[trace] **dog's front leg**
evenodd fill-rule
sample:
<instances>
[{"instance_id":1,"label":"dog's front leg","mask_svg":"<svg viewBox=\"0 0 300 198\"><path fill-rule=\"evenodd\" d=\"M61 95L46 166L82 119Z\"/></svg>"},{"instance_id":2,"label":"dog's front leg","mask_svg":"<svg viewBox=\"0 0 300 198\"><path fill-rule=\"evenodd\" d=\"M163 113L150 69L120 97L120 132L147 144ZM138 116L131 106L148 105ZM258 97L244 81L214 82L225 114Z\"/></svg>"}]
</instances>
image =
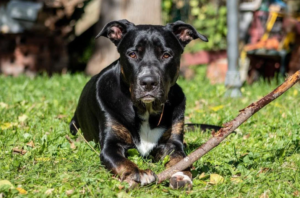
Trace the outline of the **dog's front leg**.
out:
<instances>
[{"instance_id":1,"label":"dog's front leg","mask_svg":"<svg viewBox=\"0 0 300 198\"><path fill-rule=\"evenodd\" d=\"M184 188L191 189L192 187L192 175L190 171L190 168L188 168L183 171L179 171L173 174L170 179L170 187L175 189ZM178 143L173 142L168 144L169 146L168 150L171 151L170 156L170 161L166 164L166 168L169 168L176 164L185 157L186 157L186 155L183 150L183 144L180 149L177 149L175 148L179 146L174 146Z\"/></svg>"},{"instance_id":2,"label":"dog's front leg","mask_svg":"<svg viewBox=\"0 0 300 198\"><path fill-rule=\"evenodd\" d=\"M183 136L183 130L184 122L183 120L179 120L174 122L172 126L164 135L161 140L161 144L157 147L156 159L158 160L162 160L165 156L169 155L170 159L168 163L165 164L166 168L170 168L184 158L186 155L184 151ZM190 168L188 168L183 171L180 171L176 172L171 176L170 181L170 187L175 189L184 188L191 189L192 187L192 175L190 171Z\"/></svg>"},{"instance_id":3,"label":"dog's front leg","mask_svg":"<svg viewBox=\"0 0 300 198\"><path fill-rule=\"evenodd\" d=\"M128 143L124 137L124 133L122 137L119 131L112 130L109 134L109 137L106 138L105 143L102 148L100 156L101 162L104 166L114 174L118 175L122 181L126 181L132 186L139 182L142 185L146 185L151 183L156 180L156 175L150 170L140 170L137 165L132 162L125 157L126 147ZM130 140L131 142L131 137Z\"/></svg>"}]
</instances>

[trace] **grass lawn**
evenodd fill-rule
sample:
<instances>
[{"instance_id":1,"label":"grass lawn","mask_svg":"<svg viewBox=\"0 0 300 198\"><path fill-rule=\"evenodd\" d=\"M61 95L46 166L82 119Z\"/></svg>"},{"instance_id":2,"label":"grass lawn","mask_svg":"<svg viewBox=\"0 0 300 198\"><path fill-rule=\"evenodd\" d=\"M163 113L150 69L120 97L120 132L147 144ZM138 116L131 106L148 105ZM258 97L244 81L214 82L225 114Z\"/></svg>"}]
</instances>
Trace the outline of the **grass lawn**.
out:
<instances>
[{"instance_id":1,"label":"grass lawn","mask_svg":"<svg viewBox=\"0 0 300 198\"><path fill-rule=\"evenodd\" d=\"M194 185L193 190L187 192L182 190L171 190L166 182L159 185L153 185L127 191L128 185L111 176L100 164L98 155L84 142L75 140L80 136L75 137L70 134L68 125L76 106L81 90L89 78L81 74L50 77L40 76L33 79L25 77L16 78L0 76L0 180L8 180L15 188L10 190L8 185L0 185L0 193L7 197L43 197L47 196L60 197L168 197L296 197L300 195L300 153L299 149L300 133L300 110L299 106L300 92L300 86L296 85L282 96L252 117L222 143L194 164ZM219 125L231 120L237 115L238 111L270 92L277 86L275 82L268 83L260 82L250 86L246 85L242 88L243 98L234 99L223 97L225 90L224 85L210 85L204 74L204 68L199 68L197 77L192 81L178 80L187 96L186 122L205 123ZM212 135L208 132L190 131L185 134L185 140L187 144L186 152L189 153L202 144ZM163 170L163 163L152 163L151 158L145 159L132 152L130 159L137 163L140 168L150 168L158 173ZM216 184L210 180L213 173L222 177ZM73 149L65 136L70 136L76 144ZM11 150L23 148L27 153L22 155ZM98 146L91 142L91 144L97 147L95 151L99 152ZM18 193L24 189L23 194Z\"/></svg>"}]
</instances>

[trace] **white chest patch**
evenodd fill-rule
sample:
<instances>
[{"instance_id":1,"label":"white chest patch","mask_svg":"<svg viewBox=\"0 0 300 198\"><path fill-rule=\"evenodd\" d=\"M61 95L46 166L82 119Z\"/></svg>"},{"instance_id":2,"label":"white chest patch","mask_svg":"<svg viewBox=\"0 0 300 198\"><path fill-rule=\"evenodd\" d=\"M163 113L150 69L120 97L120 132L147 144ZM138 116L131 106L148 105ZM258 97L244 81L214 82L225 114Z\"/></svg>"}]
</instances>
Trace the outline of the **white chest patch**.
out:
<instances>
[{"instance_id":1,"label":"white chest patch","mask_svg":"<svg viewBox=\"0 0 300 198\"><path fill-rule=\"evenodd\" d=\"M147 113L143 116L141 116L142 120L143 118L144 120L141 125L139 133L140 137L140 141L138 145L137 143L136 146L141 155L145 156L149 154L154 147L156 146L158 141L162 135L165 131L165 128L157 128L151 129L149 123L149 114Z\"/></svg>"}]
</instances>

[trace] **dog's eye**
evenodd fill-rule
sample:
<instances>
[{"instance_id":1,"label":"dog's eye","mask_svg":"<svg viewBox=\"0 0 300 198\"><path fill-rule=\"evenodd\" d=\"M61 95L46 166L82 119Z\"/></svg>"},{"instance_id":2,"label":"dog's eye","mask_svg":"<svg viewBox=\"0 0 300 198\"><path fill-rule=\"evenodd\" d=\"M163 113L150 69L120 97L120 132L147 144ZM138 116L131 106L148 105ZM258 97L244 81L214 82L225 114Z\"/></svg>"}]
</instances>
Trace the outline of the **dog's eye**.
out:
<instances>
[{"instance_id":1,"label":"dog's eye","mask_svg":"<svg viewBox=\"0 0 300 198\"><path fill-rule=\"evenodd\" d=\"M132 52L128 53L128 56L134 59L138 58L137 57L136 53Z\"/></svg>"},{"instance_id":2,"label":"dog's eye","mask_svg":"<svg viewBox=\"0 0 300 198\"><path fill-rule=\"evenodd\" d=\"M164 53L162 57L163 59L167 59L171 57L171 55L167 53Z\"/></svg>"}]
</instances>

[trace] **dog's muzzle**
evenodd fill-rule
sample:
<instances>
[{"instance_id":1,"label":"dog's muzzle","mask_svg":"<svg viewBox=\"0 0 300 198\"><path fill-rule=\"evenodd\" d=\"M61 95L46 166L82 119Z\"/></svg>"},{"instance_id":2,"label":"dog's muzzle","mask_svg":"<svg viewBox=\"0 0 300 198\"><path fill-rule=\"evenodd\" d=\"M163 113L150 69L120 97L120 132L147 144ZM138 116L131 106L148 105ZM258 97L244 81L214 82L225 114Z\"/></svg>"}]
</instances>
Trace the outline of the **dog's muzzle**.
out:
<instances>
[{"instance_id":1,"label":"dog's muzzle","mask_svg":"<svg viewBox=\"0 0 300 198\"><path fill-rule=\"evenodd\" d=\"M154 101L155 99L154 93L155 91L158 87L159 82L158 79L155 75L144 75L139 78L139 84L142 90L145 94L146 95L142 97L141 100L144 103L150 103Z\"/></svg>"}]
</instances>

